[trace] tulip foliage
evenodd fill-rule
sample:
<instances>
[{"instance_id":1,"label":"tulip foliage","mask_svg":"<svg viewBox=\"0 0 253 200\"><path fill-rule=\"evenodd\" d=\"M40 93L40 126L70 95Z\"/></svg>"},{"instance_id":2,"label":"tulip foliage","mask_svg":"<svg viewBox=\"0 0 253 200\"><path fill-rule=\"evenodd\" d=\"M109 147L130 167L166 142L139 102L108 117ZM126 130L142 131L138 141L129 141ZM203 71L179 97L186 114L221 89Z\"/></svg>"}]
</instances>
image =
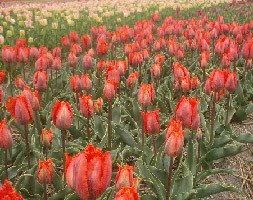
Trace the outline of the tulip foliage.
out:
<instances>
[{"instance_id":1,"label":"tulip foliage","mask_svg":"<svg viewBox=\"0 0 253 200\"><path fill-rule=\"evenodd\" d=\"M1 49L0 68L0 150L0 198L25 199L79 199L84 200L107 199L125 200L154 199L164 200L175 199L202 199L221 192L235 192L243 198L248 195L235 186L228 184L208 183L208 177L221 173L232 173L226 169L214 167L214 163L221 162L224 158L237 155L243 151L244 144L253 142L253 135L234 131L232 123L243 121L252 112L253 82L252 62L253 56L253 21L243 15L234 16L231 22L231 13L241 8L252 14L253 9L244 2L219 4L226 12L220 9L214 13L211 7L195 12L195 8L181 11L179 5L175 4L173 9L165 7L158 12L160 4L149 6L139 14L128 16L126 11L115 12L115 16L100 15L104 9L108 9L106 3L97 17L87 17L92 14L90 5L82 2L88 8L87 13L74 3L75 15L64 16L73 10L65 8L68 3L58 10L49 10L42 14L36 4L30 4L29 11L22 13L19 6L12 8L6 7L6 12L0 13L0 44ZM20 36L12 35L16 28L12 25L16 19L20 22L20 29L25 25L28 30L20 30ZM26 18L32 21L19 21Z\"/></svg>"}]
</instances>

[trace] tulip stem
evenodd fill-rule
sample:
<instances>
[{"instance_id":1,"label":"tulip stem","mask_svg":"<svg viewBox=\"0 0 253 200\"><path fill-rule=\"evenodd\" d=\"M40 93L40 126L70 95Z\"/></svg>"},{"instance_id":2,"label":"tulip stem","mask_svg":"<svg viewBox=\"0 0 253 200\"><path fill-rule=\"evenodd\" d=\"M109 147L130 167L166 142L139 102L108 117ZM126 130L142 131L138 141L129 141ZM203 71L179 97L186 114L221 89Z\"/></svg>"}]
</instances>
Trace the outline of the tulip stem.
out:
<instances>
[{"instance_id":1,"label":"tulip stem","mask_svg":"<svg viewBox=\"0 0 253 200\"><path fill-rule=\"evenodd\" d=\"M66 130L61 130L62 141L62 145L63 157L63 167L64 173L63 171L64 175L64 183L66 181L65 166L65 154L64 156L65 152L65 142L66 134Z\"/></svg>"},{"instance_id":2,"label":"tulip stem","mask_svg":"<svg viewBox=\"0 0 253 200\"><path fill-rule=\"evenodd\" d=\"M44 183L44 200L47 200L48 199L47 194L47 185L48 184Z\"/></svg>"},{"instance_id":3,"label":"tulip stem","mask_svg":"<svg viewBox=\"0 0 253 200\"><path fill-rule=\"evenodd\" d=\"M170 196L171 184L172 173L173 167L173 157L170 157L169 171L168 180L168 187L166 196L166 200L170 200Z\"/></svg>"},{"instance_id":4,"label":"tulip stem","mask_svg":"<svg viewBox=\"0 0 253 200\"><path fill-rule=\"evenodd\" d=\"M25 70L25 66L23 64L23 75L24 81L26 81Z\"/></svg>"},{"instance_id":5,"label":"tulip stem","mask_svg":"<svg viewBox=\"0 0 253 200\"><path fill-rule=\"evenodd\" d=\"M42 131L40 128L39 119L39 111L33 111L35 112L34 115L35 113L35 118L36 128L38 132L38 135L40 135Z\"/></svg>"},{"instance_id":6,"label":"tulip stem","mask_svg":"<svg viewBox=\"0 0 253 200\"><path fill-rule=\"evenodd\" d=\"M4 152L5 165L5 169L6 179L8 179L8 162L7 153L7 149L5 149Z\"/></svg>"},{"instance_id":7,"label":"tulip stem","mask_svg":"<svg viewBox=\"0 0 253 200\"><path fill-rule=\"evenodd\" d=\"M56 91L58 95L58 70L56 70Z\"/></svg>"},{"instance_id":8,"label":"tulip stem","mask_svg":"<svg viewBox=\"0 0 253 200\"><path fill-rule=\"evenodd\" d=\"M144 122L143 120L142 123L142 153L144 153L144 149L145 135ZM144 107L143 110L146 114L147 111L147 107Z\"/></svg>"},{"instance_id":9,"label":"tulip stem","mask_svg":"<svg viewBox=\"0 0 253 200\"><path fill-rule=\"evenodd\" d=\"M139 66L139 84L141 84L142 80L142 72L141 65L137 65Z\"/></svg>"},{"instance_id":10,"label":"tulip stem","mask_svg":"<svg viewBox=\"0 0 253 200\"><path fill-rule=\"evenodd\" d=\"M226 104L227 110L226 115L225 126L229 125L228 124L229 111L230 105L229 106L230 102L230 94L229 92L227 99L227 106Z\"/></svg>"},{"instance_id":11,"label":"tulip stem","mask_svg":"<svg viewBox=\"0 0 253 200\"><path fill-rule=\"evenodd\" d=\"M109 101L109 105L108 120L108 147L110 151L112 146L112 140L111 142L112 138L112 127L111 123L112 119L112 101Z\"/></svg>"},{"instance_id":12,"label":"tulip stem","mask_svg":"<svg viewBox=\"0 0 253 200\"><path fill-rule=\"evenodd\" d=\"M45 155L47 161L48 155L48 148L46 147L44 149L45 151Z\"/></svg>"},{"instance_id":13,"label":"tulip stem","mask_svg":"<svg viewBox=\"0 0 253 200\"><path fill-rule=\"evenodd\" d=\"M90 121L89 123L90 119L88 116L87 121L87 133L88 141L90 141Z\"/></svg>"},{"instance_id":14,"label":"tulip stem","mask_svg":"<svg viewBox=\"0 0 253 200\"><path fill-rule=\"evenodd\" d=\"M216 92L214 92L213 100L212 103L213 103L212 108L211 118L211 122L210 126L211 124L210 137L210 144L212 145L214 141L215 134L213 133L215 132L214 129L215 115L215 111L216 105L215 107L216 96Z\"/></svg>"},{"instance_id":15,"label":"tulip stem","mask_svg":"<svg viewBox=\"0 0 253 200\"><path fill-rule=\"evenodd\" d=\"M9 73L10 84L10 88L11 96L13 96L13 87L12 76L12 72L11 67L12 66L8 65Z\"/></svg>"},{"instance_id":16,"label":"tulip stem","mask_svg":"<svg viewBox=\"0 0 253 200\"><path fill-rule=\"evenodd\" d=\"M26 150L27 154L28 168L29 170L31 168L30 159L30 149L28 136L29 132L28 128L28 124L25 124L24 126L25 136Z\"/></svg>"},{"instance_id":17,"label":"tulip stem","mask_svg":"<svg viewBox=\"0 0 253 200\"><path fill-rule=\"evenodd\" d=\"M154 156L158 155L157 154L156 141L156 136L155 135L151 136L153 137L153 142Z\"/></svg>"},{"instance_id":18,"label":"tulip stem","mask_svg":"<svg viewBox=\"0 0 253 200\"><path fill-rule=\"evenodd\" d=\"M203 81L202 79L203 83L206 81L206 70L204 66L203 71ZM204 83L203 86L204 88Z\"/></svg>"}]
</instances>

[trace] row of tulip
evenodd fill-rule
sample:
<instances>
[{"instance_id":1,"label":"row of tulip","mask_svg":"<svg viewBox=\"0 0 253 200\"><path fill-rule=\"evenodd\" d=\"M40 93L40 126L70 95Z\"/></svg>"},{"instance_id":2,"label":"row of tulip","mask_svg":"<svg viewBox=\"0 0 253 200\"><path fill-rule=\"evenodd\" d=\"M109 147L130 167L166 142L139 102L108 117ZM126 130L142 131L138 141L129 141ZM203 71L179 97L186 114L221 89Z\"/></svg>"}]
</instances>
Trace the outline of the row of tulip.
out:
<instances>
[{"instance_id":1,"label":"row of tulip","mask_svg":"<svg viewBox=\"0 0 253 200\"><path fill-rule=\"evenodd\" d=\"M53 190L49 199L75 199L77 194L81 199L141 199L179 199L200 198L223 191L241 192L233 186L213 184L203 184L202 180L208 176L226 170L212 169L212 163L224 157L232 156L242 151L242 143L253 143L251 134L239 136L232 131L230 122L232 118L240 117L244 110L251 111L252 104L247 104L247 92L243 92L251 86L252 77L253 41L252 37L253 21L240 25L236 22L228 24L221 15L216 21L210 21L205 13L201 13L200 19L181 20L168 16L162 22L160 14L155 11L150 20L136 21L133 27L126 25L116 28L115 32L108 31L106 26L92 27L89 34L80 35L73 31L61 38L61 44L49 50L46 46L29 46L26 39L18 39L14 45L2 47L2 60L5 66L0 75L0 87L1 116L2 120L0 128L0 147L4 149L1 178L18 179L15 188L26 198L48 198L48 183ZM14 192L6 181L0 190L6 196L16 195L12 198L23 199ZM115 178L114 172L116 163L122 163L120 167ZM12 131L23 137L13 141ZM141 194L144 185L153 191ZM38 178L33 175L38 168ZM137 166L134 171L130 164Z\"/></svg>"}]
</instances>

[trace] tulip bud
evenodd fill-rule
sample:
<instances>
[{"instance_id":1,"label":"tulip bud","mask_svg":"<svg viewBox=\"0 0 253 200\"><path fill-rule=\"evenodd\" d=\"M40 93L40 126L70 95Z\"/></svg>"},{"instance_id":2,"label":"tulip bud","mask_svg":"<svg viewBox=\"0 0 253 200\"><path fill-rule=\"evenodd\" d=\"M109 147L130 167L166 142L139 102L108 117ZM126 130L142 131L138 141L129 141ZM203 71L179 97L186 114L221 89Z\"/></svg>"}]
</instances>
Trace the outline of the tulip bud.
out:
<instances>
[{"instance_id":1,"label":"tulip bud","mask_svg":"<svg viewBox=\"0 0 253 200\"><path fill-rule=\"evenodd\" d=\"M225 88L228 92L233 93L234 93L237 87L237 80L236 73L234 72L225 72Z\"/></svg>"},{"instance_id":2,"label":"tulip bud","mask_svg":"<svg viewBox=\"0 0 253 200\"><path fill-rule=\"evenodd\" d=\"M141 85L138 92L138 100L139 104L143 107L147 107L153 104L155 96L155 92L154 88L152 84L141 84Z\"/></svg>"},{"instance_id":3,"label":"tulip bud","mask_svg":"<svg viewBox=\"0 0 253 200\"><path fill-rule=\"evenodd\" d=\"M191 81L189 76L184 76L181 81L181 87L183 92L185 93L190 91L191 87Z\"/></svg>"},{"instance_id":4,"label":"tulip bud","mask_svg":"<svg viewBox=\"0 0 253 200\"><path fill-rule=\"evenodd\" d=\"M13 140L11 132L7 125L6 120L5 118L0 124L0 148L4 149L8 149L12 147L13 144Z\"/></svg>"},{"instance_id":5,"label":"tulip bud","mask_svg":"<svg viewBox=\"0 0 253 200\"><path fill-rule=\"evenodd\" d=\"M188 99L184 96L183 96L178 103L175 109L175 118L176 120L180 120L183 122L183 126L186 128L193 130L197 129L200 125L200 117L198 111L198 105L199 101L193 98Z\"/></svg>"},{"instance_id":6,"label":"tulip bud","mask_svg":"<svg viewBox=\"0 0 253 200\"><path fill-rule=\"evenodd\" d=\"M93 106L92 95L85 95L85 94L80 98L79 102L80 100L80 111L83 116L87 118L92 118L93 116Z\"/></svg>"},{"instance_id":7,"label":"tulip bud","mask_svg":"<svg viewBox=\"0 0 253 200\"><path fill-rule=\"evenodd\" d=\"M10 184L8 180L5 180L3 185L0 184L0 196L2 200L23 200L23 197L15 191L13 187Z\"/></svg>"},{"instance_id":8,"label":"tulip bud","mask_svg":"<svg viewBox=\"0 0 253 200\"><path fill-rule=\"evenodd\" d=\"M143 112L141 112L143 121L143 124L144 130L146 134L151 135L156 134L160 132L160 126L159 115L159 111L160 109L155 110L157 111L149 111L145 113Z\"/></svg>"},{"instance_id":9,"label":"tulip bud","mask_svg":"<svg viewBox=\"0 0 253 200\"><path fill-rule=\"evenodd\" d=\"M91 69L93 64L93 59L91 55L87 54L85 56L84 54L83 61L83 68L86 70Z\"/></svg>"},{"instance_id":10,"label":"tulip bud","mask_svg":"<svg viewBox=\"0 0 253 200\"><path fill-rule=\"evenodd\" d=\"M52 158L49 159L45 161L39 161L38 179L38 182L41 184L51 184L53 180L53 170L54 172L53 167Z\"/></svg>"},{"instance_id":11,"label":"tulip bud","mask_svg":"<svg viewBox=\"0 0 253 200\"><path fill-rule=\"evenodd\" d=\"M153 64L152 67L152 71L151 69L152 76L156 79L160 78L161 72L162 70L160 65L158 64Z\"/></svg>"},{"instance_id":12,"label":"tulip bud","mask_svg":"<svg viewBox=\"0 0 253 200\"><path fill-rule=\"evenodd\" d=\"M191 80L191 88L194 90L198 88L200 84L199 78L196 76L194 76Z\"/></svg>"},{"instance_id":13,"label":"tulip bud","mask_svg":"<svg viewBox=\"0 0 253 200\"><path fill-rule=\"evenodd\" d=\"M53 60L52 65L52 69L53 69L58 71L62 69L61 60L61 58L59 57L55 57Z\"/></svg>"},{"instance_id":14,"label":"tulip bud","mask_svg":"<svg viewBox=\"0 0 253 200\"><path fill-rule=\"evenodd\" d=\"M135 187L124 187L116 193L114 200L140 200L140 198L137 191Z\"/></svg>"},{"instance_id":15,"label":"tulip bud","mask_svg":"<svg viewBox=\"0 0 253 200\"><path fill-rule=\"evenodd\" d=\"M52 110L52 119L54 124L57 128L61 130L65 130L70 128L73 120L73 111L69 103L67 102L61 102L57 100Z\"/></svg>"},{"instance_id":16,"label":"tulip bud","mask_svg":"<svg viewBox=\"0 0 253 200\"><path fill-rule=\"evenodd\" d=\"M46 90L48 82L48 79L46 71L37 71L36 73L35 71L33 82L34 88L40 92L44 92Z\"/></svg>"},{"instance_id":17,"label":"tulip bud","mask_svg":"<svg viewBox=\"0 0 253 200\"><path fill-rule=\"evenodd\" d=\"M109 101L110 101L115 98L116 94L116 90L117 88L115 83L114 80L107 80L104 87L103 92L103 96Z\"/></svg>"},{"instance_id":18,"label":"tulip bud","mask_svg":"<svg viewBox=\"0 0 253 200\"><path fill-rule=\"evenodd\" d=\"M103 105L103 100L100 96L95 103L94 101L94 109L95 113L99 114L102 113Z\"/></svg>"},{"instance_id":19,"label":"tulip bud","mask_svg":"<svg viewBox=\"0 0 253 200\"><path fill-rule=\"evenodd\" d=\"M70 86L71 90L75 93L80 93L82 89L82 83L80 78L79 75L75 75L71 77L70 78Z\"/></svg>"},{"instance_id":20,"label":"tulip bud","mask_svg":"<svg viewBox=\"0 0 253 200\"><path fill-rule=\"evenodd\" d=\"M31 44L33 43L33 38L31 37L28 38L28 43Z\"/></svg>"},{"instance_id":21,"label":"tulip bud","mask_svg":"<svg viewBox=\"0 0 253 200\"><path fill-rule=\"evenodd\" d=\"M95 147L91 144L89 144L84 151L80 153L72 158L66 154L66 163L65 167L66 171L66 181L68 186L76 192L79 197L83 200L90 199L96 199L101 196L101 195L106 189L110 184L111 180L112 168L112 164L110 152L103 153L101 149Z\"/></svg>"},{"instance_id":22,"label":"tulip bud","mask_svg":"<svg viewBox=\"0 0 253 200\"><path fill-rule=\"evenodd\" d=\"M182 126L182 122L178 120L171 119L166 130L166 139L165 150L164 150L167 155L171 157L175 157L180 155L182 151L184 144L184 135L185 133Z\"/></svg>"},{"instance_id":23,"label":"tulip bud","mask_svg":"<svg viewBox=\"0 0 253 200\"><path fill-rule=\"evenodd\" d=\"M0 85L4 83L5 77L6 76L5 71L3 68L1 72L0 70Z\"/></svg>"},{"instance_id":24,"label":"tulip bud","mask_svg":"<svg viewBox=\"0 0 253 200\"><path fill-rule=\"evenodd\" d=\"M138 80L138 72L132 72L129 76L127 80L127 85L130 89L134 87Z\"/></svg>"},{"instance_id":25,"label":"tulip bud","mask_svg":"<svg viewBox=\"0 0 253 200\"><path fill-rule=\"evenodd\" d=\"M87 92L92 89L92 81L89 75L90 74L85 74L81 76L81 86L82 90L85 90Z\"/></svg>"},{"instance_id":26,"label":"tulip bud","mask_svg":"<svg viewBox=\"0 0 253 200\"><path fill-rule=\"evenodd\" d=\"M216 69L212 72L211 76L212 78L212 84L213 84L212 86L213 90L217 92L221 91L224 87L224 74L222 70Z\"/></svg>"},{"instance_id":27,"label":"tulip bud","mask_svg":"<svg viewBox=\"0 0 253 200\"><path fill-rule=\"evenodd\" d=\"M22 78L18 77L17 77L15 81L15 83L16 87L20 90L24 90L24 89L26 85L26 83Z\"/></svg>"},{"instance_id":28,"label":"tulip bud","mask_svg":"<svg viewBox=\"0 0 253 200\"><path fill-rule=\"evenodd\" d=\"M49 148L51 145L52 147L53 136L51 128L50 130L43 129L41 135L40 140L41 138L41 142L44 147Z\"/></svg>"},{"instance_id":29,"label":"tulip bud","mask_svg":"<svg viewBox=\"0 0 253 200\"><path fill-rule=\"evenodd\" d=\"M130 187L134 186L133 169L133 167L131 166L126 165L124 166L123 167L118 164L117 165L119 169L119 170L116 176L116 189L118 192L121 188L126 187Z\"/></svg>"},{"instance_id":30,"label":"tulip bud","mask_svg":"<svg viewBox=\"0 0 253 200\"><path fill-rule=\"evenodd\" d=\"M3 45L5 40L3 35L0 35L0 45Z\"/></svg>"}]
</instances>

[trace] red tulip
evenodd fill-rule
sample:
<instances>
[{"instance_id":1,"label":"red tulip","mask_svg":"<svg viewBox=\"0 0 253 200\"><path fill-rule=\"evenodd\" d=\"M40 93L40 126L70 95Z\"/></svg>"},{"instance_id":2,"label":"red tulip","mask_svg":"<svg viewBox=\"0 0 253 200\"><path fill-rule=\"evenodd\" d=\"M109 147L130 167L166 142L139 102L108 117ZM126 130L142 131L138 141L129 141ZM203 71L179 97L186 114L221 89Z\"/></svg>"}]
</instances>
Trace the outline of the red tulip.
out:
<instances>
[{"instance_id":1,"label":"red tulip","mask_svg":"<svg viewBox=\"0 0 253 200\"><path fill-rule=\"evenodd\" d=\"M108 50L107 43L105 39L100 39L99 41L98 39L96 51L98 55L102 56L106 54Z\"/></svg>"},{"instance_id":2,"label":"red tulip","mask_svg":"<svg viewBox=\"0 0 253 200\"><path fill-rule=\"evenodd\" d=\"M83 65L82 65L85 70L91 69L93 65L93 59L91 55L90 54L86 54L85 56L84 54L83 61Z\"/></svg>"},{"instance_id":3,"label":"red tulip","mask_svg":"<svg viewBox=\"0 0 253 200\"><path fill-rule=\"evenodd\" d=\"M152 84L141 84L141 85L138 92L138 100L139 104L143 107L147 107L153 104L155 97L155 92L154 88Z\"/></svg>"},{"instance_id":4,"label":"red tulip","mask_svg":"<svg viewBox=\"0 0 253 200\"><path fill-rule=\"evenodd\" d=\"M74 43L78 43L79 37L77 32L70 32L69 37L71 42Z\"/></svg>"},{"instance_id":5,"label":"red tulip","mask_svg":"<svg viewBox=\"0 0 253 200\"><path fill-rule=\"evenodd\" d=\"M143 61L144 61L143 58L142 54L139 52L132 52L134 53L130 53L129 56L129 63L131 66L135 66L142 65Z\"/></svg>"},{"instance_id":6,"label":"red tulip","mask_svg":"<svg viewBox=\"0 0 253 200\"><path fill-rule=\"evenodd\" d=\"M71 77L70 78L70 86L71 90L75 93L80 93L82 90L82 86L81 77L80 79L79 75L75 75Z\"/></svg>"},{"instance_id":7,"label":"red tulip","mask_svg":"<svg viewBox=\"0 0 253 200\"><path fill-rule=\"evenodd\" d=\"M18 89L23 90L25 88L26 84L26 83L22 78L18 77L17 77L15 81L15 84Z\"/></svg>"},{"instance_id":8,"label":"red tulip","mask_svg":"<svg viewBox=\"0 0 253 200\"><path fill-rule=\"evenodd\" d=\"M77 155L72 158L66 154L66 167L65 165L66 173L66 181L69 187L77 193L81 200L94 200L100 196L106 189L109 185L111 180L112 168L112 164L110 152L103 153L101 149L95 147L91 144L89 144L84 151Z\"/></svg>"},{"instance_id":9,"label":"red tulip","mask_svg":"<svg viewBox=\"0 0 253 200\"><path fill-rule=\"evenodd\" d=\"M43 46L42 45L39 49L39 53L41 57L42 56L46 54L47 54L48 50L47 47Z\"/></svg>"},{"instance_id":10,"label":"red tulip","mask_svg":"<svg viewBox=\"0 0 253 200\"><path fill-rule=\"evenodd\" d=\"M124 166L123 167L118 164L117 167L118 165L119 170L116 176L116 189L118 192L121 188L126 187L130 187L134 186L133 169L133 167L131 166L126 165Z\"/></svg>"},{"instance_id":11,"label":"red tulip","mask_svg":"<svg viewBox=\"0 0 253 200\"><path fill-rule=\"evenodd\" d=\"M73 43L70 49L70 53L71 52L77 56L77 57L82 53L82 49L80 45L75 43L74 45Z\"/></svg>"},{"instance_id":12,"label":"red tulip","mask_svg":"<svg viewBox=\"0 0 253 200\"><path fill-rule=\"evenodd\" d=\"M95 103L94 101L94 109L96 113L101 113L103 108L103 100L100 96Z\"/></svg>"},{"instance_id":13,"label":"red tulip","mask_svg":"<svg viewBox=\"0 0 253 200\"><path fill-rule=\"evenodd\" d=\"M3 83L5 79L5 74L6 76L5 71L3 68L2 71L0 73L0 84L2 84Z\"/></svg>"},{"instance_id":14,"label":"red tulip","mask_svg":"<svg viewBox=\"0 0 253 200\"><path fill-rule=\"evenodd\" d=\"M53 182L53 170L54 172L53 167L52 158L49 159L45 161L39 161L38 179L38 182L42 184L49 184Z\"/></svg>"},{"instance_id":15,"label":"red tulip","mask_svg":"<svg viewBox=\"0 0 253 200\"><path fill-rule=\"evenodd\" d=\"M81 76L81 85L82 89L86 91L87 92L92 89L92 81L89 75L90 74L85 74Z\"/></svg>"},{"instance_id":16,"label":"red tulip","mask_svg":"<svg viewBox=\"0 0 253 200\"><path fill-rule=\"evenodd\" d=\"M151 69L152 76L156 79L160 78L162 69L160 65L161 64L153 64L152 67L152 71Z\"/></svg>"},{"instance_id":17,"label":"red tulip","mask_svg":"<svg viewBox=\"0 0 253 200\"><path fill-rule=\"evenodd\" d=\"M245 67L246 71L248 69L252 69L252 59L248 60L246 60Z\"/></svg>"},{"instance_id":18,"label":"red tulip","mask_svg":"<svg viewBox=\"0 0 253 200\"><path fill-rule=\"evenodd\" d=\"M61 102L57 100L52 110L52 118L54 125L58 128L62 130L65 130L70 128L73 120L73 111L69 103L67 102Z\"/></svg>"},{"instance_id":19,"label":"red tulip","mask_svg":"<svg viewBox=\"0 0 253 200\"><path fill-rule=\"evenodd\" d=\"M138 72L132 72L129 76L127 80L127 85L129 88L133 88L137 82L138 80Z\"/></svg>"},{"instance_id":20,"label":"red tulip","mask_svg":"<svg viewBox=\"0 0 253 200\"><path fill-rule=\"evenodd\" d=\"M69 47L70 45L70 41L68 36L64 37L62 37L61 40L62 45L65 47Z\"/></svg>"},{"instance_id":21,"label":"red tulip","mask_svg":"<svg viewBox=\"0 0 253 200\"><path fill-rule=\"evenodd\" d=\"M150 58L150 53L149 49L145 48L146 49L142 49L142 53L143 59L144 61L148 61Z\"/></svg>"},{"instance_id":22,"label":"red tulip","mask_svg":"<svg viewBox=\"0 0 253 200\"><path fill-rule=\"evenodd\" d=\"M2 87L0 85L0 107L2 103L3 105L4 99L4 93Z\"/></svg>"},{"instance_id":23,"label":"red tulip","mask_svg":"<svg viewBox=\"0 0 253 200\"><path fill-rule=\"evenodd\" d=\"M151 135L156 134L160 132L160 126L159 115L159 111L160 109L155 110L157 111L149 111L145 113L146 112L141 112L144 126L143 125L144 129L144 130L146 134Z\"/></svg>"},{"instance_id":24,"label":"red tulip","mask_svg":"<svg viewBox=\"0 0 253 200\"><path fill-rule=\"evenodd\" d=\"M70 67L75 67L77 64L77 58L75 54L76 53L70 52L68 58L68 63Z\"/></svg>"},{"instance_id":25,"label":"red tulip","mask_svg":"<svg viewBox=\"0 0 253 200\"><path fill-rule=\"evenodd\" d=\"M116 193L114 200L140 200L140 198L137 191L135 187L124 187Z\"/></svg>"},{"instance_id":26,"label":"red tulip","mask_svg":"<svg viewBox=\"0 0 253 200\"><path fill-rule=\"evenodd\" d=\"M33 82L34 88L40 92L42 92L46 90L48 82L48 79L46 71L37 71L36 73L35 71Z\"/></svg>"},{"instance_id":27,"label":"red tulip","mask_svg":"<svg viewBox=\"0 0 253 200\"><path fill-rule=\"evenodd\" d=\"M8 180L5 180L3 185L0 185L0 200L23 200L23 197L15 191L13 187L10 184Z\"/></svg>"},{"instance_id":28,"label":"red tulip","mask_svg":"<svg viewBox=\"0 0 253 200\"><path fill-rule=\"evenodd\" d=\"M50 128L49 130L43 129L40 137L41 141L41 142L43 146L48 148L48 147L52 146L53 136L52 131Z\"/></svg>"},{"instance_id":29,"label":"red tulip","mask_svg":"<svg viewBox=\"0 0 253 200\"><path fill-rule=\"evenodd\" d=\"M56 46L53 50L53 54L52 52L53 57L61 57L61 48L58 46Z\"/></svg>"},{"instance_id":30,"label":"red tulip","mask_svg":"<svg viewBox=\"0 0 253 200\"><path fill-rule=\"evenodd\" d=\"M181 87L183 92L186 93L190 91L191 87L191 83L190 76L184 76L181 81Z\"/></svg>"},{"instance_id":31,"label":"red tulip","mask_svg":"<svg viewBox=\"0 0 253 200\"><path fill-rule=\"evenodd\" d=\"M36 111L38 111L40 108L40 97L38 91L32 92L31 91L29 87L27 86L25 86L24 91L23 89L22 95L26 96L29 101L31 105L33 110Z\"/></svg>"},{"instance_id":32,"label":"red tulip","mask_svg":"<svg viewBox=\"0 0 253 200\"><path fill-rule=\"evenodd\" d=\"M191 82L191 88L194 90L198 88L200 84L199 78L197 76L193 76L195 77L192 77Z\"/></svg>"},{"instance_id":33,"label":"red tulip","mask_svg":"<svg viewBox=\"0 0 253 200\"><path fill-rule=\"evenodd\" d=\"M106 80L113 80L116 85L118 85L120 82L120 71L119 71L117 66L111 65L110 64L107 68L106 73Z\"/></svg>"},{"instance_id":34,"label":"red tulip","mask_svg":"<svg viewBox=\"0 0 253 200\"><path fill-rule=\"evenodd\" d=\"M173 65L174 79L175 82L179 82L180 85L181 83L182 78L186 76L190 76L190 74L188 70L183 66L181 65L177 62L176 61Z\"/></svg>"},{"instance_id":35,"label":"red tulip","mask_svg":"<svg viewBox=\"0 0 253 200\"><path fill-rule=\"evenodd\" d=\"M210 57L210 52L206 51L204 51L201 53L200 60L200 67L202 68L206 68L208 64Z\"/></svg>"},{"instance_id":36,"label":"red tulip","mask_svg":"<svg viewBox=\"0 0 253 200\"><path fill-rule=\"evenodd\" d=\"M20 39L22 38L16 40L16 47L18 48L22 47L26 47L26 39Z\"/></svg>"},{"instance_id":37,"label":"red tulip","mask_svg":"<svg viewBox=\"0 0 253 200\"><path fill-rule=\"evenodd\" d=\"M22 95L19 95L15 97L9 97L8 102L6 102L6 107L12 118L14 118L17 123L23 125L30 123L33 121L33 114L32 107L29 101L26 96Z\"/></svg>"},{"instance_id":38,"label":"red tulip","mask_svg":"<svg viewBox=\"0 0 253 200\"><path fill-rule=\"evenodd\" d=\"M116 65L121 76L124 75L125 75L126 71L127 65L126 61L116 61Z\"/></svg>"},{"instance_id":39,"label":"red tulip","mask_svg":"<svg viewBox=\"0 0 253 200\"><path fill-rule=\"evenodd\" d=\"M162 65L164 63L165 59L165 57L163 55L157 54L154 59L154 62L157 64Z\"/></svg>"},{"instance_id":40,"label":"red tulip","mask_svg":"<svg viewBox=\"0 0 253 200\"><path fill-rule=\"evenodd\" d=\"M30 49L26 47L21 47L17 49L16 50L16 58L17 62L22 63L27 63L30 55Z\"/></svg>"},{"instance_id":41,"label":"red tulip","mask_svg":"<svg viewBox=\"0 0 253 200\"><path fill-rule=\"evenodd\" d=\"M84 94L80 99L80 111L83 116L87 118L92 118L93 114L93 106L92 95L88 95Z\"/></svg>"},{"instance_id":42,"label":"red tulip","mask_svg":"<svg viewBox=\"0 0 253 200\"><path fill-rule=\"evenodd\" d=\"M200 125L200 117L198 111L198 105L199 101L194 98L187 99L185 96L183 96L178 103L175 109L175 118L176 120L180 120L183 122L183 126L186 128L193 130L197 129Z\"/></svg>"},{"instance_id":43,"label":"red tulip","mask_svg":"<svg viewBox=\"0 0 253 200\"><path fill-rule=\"evenodd\" d=\"M237 81L236 72L233 72L225 71L225 89L231 93L234 93L237 87Z\"/></svg>"},{"instance_id":44,"label":"red tulip","mask_svg":"<svg viewBox=\"0 0 253 200\"><path fill-rule=\"evenodd\" d=\"M34 59L38 59L39 55L39 52L38 48L34 47L31 47L30 50L30 58Z\"/></svg>"},{"instance_id":45,"label":"red tulip","mask_svg":"<svg viewBox=\"0 0 253 200\"><path fill-rule=\"evenodd\" d=\"M13 47L3 46L2 51L2 58L4 62L9 63L13 63L15 60L15 51Z\"/></svg>"},{"instance_id":46,"label":"red tulip","mask_svg":"<svg viewBox=\"0 0 253 200\"><path fill-rule=\"evenodd\" d=\"M90 48L91 48L91 39L89 35L83 35L81 38L82 43L82 47L87 50Z\"/></svg>"},{"instance_id":47,"label":"red tulip","mask_svg":"<svg viewBox=\"0 0 253 200\"><path fill-rule=\"evenodd\" d=\"M164 150L167 155L171 157L175 157L180 155L182 151L184 144L184 135L185 133L182 127L182 122L178 120L171 119L166 130L166 141L165 148Z\"/></svg>"},{"instance_id":48,"label":"red tulip","mask_svg":"<svg viewBox=\"0 0 253 200\"><path fill-rule=\"evenodd\" d=\"M103 96L109 101L110 101L115 98L116 94L117 86L114 81L115 80L107 80L104 87L103 92Z\"/></svg>"},{"instance_id":49,"label":"red tulip","mask_svg":"<svg viewBox=\"0 0 253 200\"><path fill-rule=\"evenodd\" d=\"M44 56L40 56L35 63L35 70L38 71L44 71L48 69L50 64L50 61L47 56L43 55Z\"/></svg>"},{"instance_id":50,"label":"red tulip","mask_svg":"<svg viewBox=\"0 0 253 200\"><path fill-rule=\"evenodd\" d=\"M9 130L8 126L6 122L6 119L4 119L0 124L0 148L4 149L8 149L12 147L13 143L13 139L10 129Z\"/></svg>"},{"instance_id":51,"label":"red tulip","mask_svg":"<svg viewBox=\"0 0 253 200\"><path fill-rule=\"evenodd\" d=\"M104 60L100 59L97 64L97 69L99 73L103 73L102 72L106 67L106 62Z\"/></svg>"},{"instance_id":52,"label":"red tulip","mask_svg":"<svg viewBox=\"0 0 253 200\"><path fill-rule=\"evenodd\" d=\"M61 58L59 57L55 57L53 60L52 65L52 69L53 69L58 71L62 69L61 60Z\"/></svg>"},{"instance_id":53,"label":"red tulip","mask_svg":"<svg viewBox=\"0 0 253 200\"><path fill-rule=\"evenodd\" d=\"M231 63L230 56L227 54L223 54L222 61L222 65L224 69L225 69L229 68Z\"/></svg>"},{"instance_id":54,"label":"red tulip","mask_svg":"<svg viewBox=\"0 0 253 200\"><path fill-rule=\"evenodd\" d=\"M159 22L160 21L160 17L159 13L156 12L152 14L152 20L155 22Z\"/></svg>"},{"instance_id":55,"label":"red tulip","mask_svg":"<svg viewBox=\"0 0 253 200\"><path fill-rule=\"evenodd\" d=\"M214 69L211 74L210 77L211 90L216 91L214 92L218 92L221 91L224 87L225 81L224 72L222 70L218 69Z\"/></svg>"}]
</instances>

